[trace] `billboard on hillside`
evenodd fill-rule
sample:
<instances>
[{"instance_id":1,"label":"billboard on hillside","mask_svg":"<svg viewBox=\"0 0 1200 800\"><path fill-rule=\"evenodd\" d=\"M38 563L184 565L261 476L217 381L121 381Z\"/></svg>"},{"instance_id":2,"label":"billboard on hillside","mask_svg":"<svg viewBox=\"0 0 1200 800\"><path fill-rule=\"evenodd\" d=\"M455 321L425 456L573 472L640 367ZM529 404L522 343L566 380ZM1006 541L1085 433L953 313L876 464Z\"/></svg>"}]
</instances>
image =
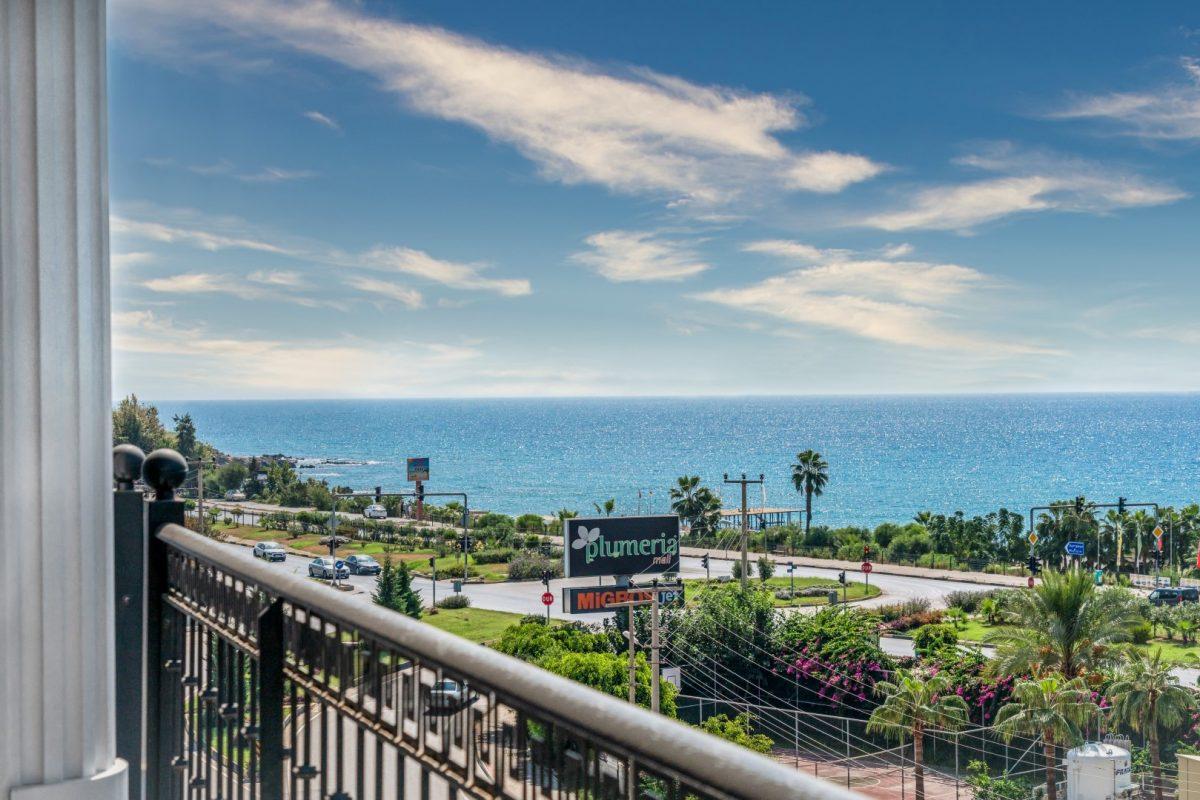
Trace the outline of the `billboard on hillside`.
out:
<instances>
[{"instance_id":1,"label":"billboard on hillside","mask_svg":"<svg viewBox=\"0 0 1200 800\"><path fill-rule=\"evenodd\" d=\"M636 517L608 517L564 520L564 573L569 577L636 575L679 571L680 562L679 553L680 523L677 515Z\"/></svg>"}]
</instances>

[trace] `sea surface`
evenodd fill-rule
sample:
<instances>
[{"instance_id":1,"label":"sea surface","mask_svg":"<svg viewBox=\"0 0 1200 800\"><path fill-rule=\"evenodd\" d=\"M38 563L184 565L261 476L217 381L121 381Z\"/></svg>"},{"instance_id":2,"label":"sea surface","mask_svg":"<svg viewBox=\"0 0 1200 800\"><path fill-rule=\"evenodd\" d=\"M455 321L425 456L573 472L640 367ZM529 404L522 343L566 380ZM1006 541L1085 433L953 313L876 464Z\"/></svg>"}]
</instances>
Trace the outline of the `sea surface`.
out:
<instances>
[{"instance_id":1,"label":"sea surface","mask_svg":"<svg viewBox=\"0 0 1200 800\"><path fill-rule=\"evenodd\" d=\"M618 514L664 512L668 488L680 474L697 474L732 507L740 502L737 486L722 486L722 473L764 475L766 505L803 507L789 480L790 466L799 450L817 449L829 463L829 485L814 507L814 522L837 525L909 520L918 511L983 513L1004 507L1025 513L1030 506L1084 494L1093 499L1179 504L1200 501L1200 394L1132 394L1128 395L1074 395L572 399L477 399L342 401L210 401L157 403L165 424L177 413L191 413L201 438L236 456L279 453L310 459L301 474L360 489L404 490L406 456L431 458L430 491L467 491L471 507L511 513L551 513L560 508L591 512L593 503L615 498ZM763 502L762 494L752 488L751 505Z\"/></svg>"}]
</instances>

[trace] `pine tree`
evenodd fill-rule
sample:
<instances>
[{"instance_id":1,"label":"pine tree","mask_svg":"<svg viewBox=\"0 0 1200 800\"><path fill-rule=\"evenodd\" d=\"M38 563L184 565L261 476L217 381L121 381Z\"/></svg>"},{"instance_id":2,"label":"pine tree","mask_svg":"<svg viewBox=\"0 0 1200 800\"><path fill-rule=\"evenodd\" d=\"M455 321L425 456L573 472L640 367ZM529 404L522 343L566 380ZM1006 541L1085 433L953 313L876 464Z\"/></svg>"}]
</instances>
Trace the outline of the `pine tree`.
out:
<instances>
[{"instance_id":1,"label":"pine tree","mask_svg":"<svg viewBox=\"0 0 1200 800\"><path fill-rule=\"evenodd\" d=\"M386 608L397 610L396 595L396 580L397 574L390 555L385 556L380 573L377 578L376 588L373 597L374 602Z\"/></svg>"},{"instance_id":2,"label":"pine tree","mask_svg":"<svg viewBox=\"0 0 1200 800\"><path fill-rule=\"evenodd\" d=\"M399 569L395 573L395 584L396 610L416 619L420 618L422 611L422 606L418 592L412 588L412 574L406 562L401 561Z\"/></svg>"},{"instance_id":3,"label":"pine tree","mask_svg":"<svg viewBox=\"0 0 1200 800\"><path fill-rule=\"evenodd\" d=\"M196 429L190 414L186 413L182 415L175 415L173 419L175 426L175 449L186 458L193 458L197 456L197 446Z\"/></svg>"}]
</instances>

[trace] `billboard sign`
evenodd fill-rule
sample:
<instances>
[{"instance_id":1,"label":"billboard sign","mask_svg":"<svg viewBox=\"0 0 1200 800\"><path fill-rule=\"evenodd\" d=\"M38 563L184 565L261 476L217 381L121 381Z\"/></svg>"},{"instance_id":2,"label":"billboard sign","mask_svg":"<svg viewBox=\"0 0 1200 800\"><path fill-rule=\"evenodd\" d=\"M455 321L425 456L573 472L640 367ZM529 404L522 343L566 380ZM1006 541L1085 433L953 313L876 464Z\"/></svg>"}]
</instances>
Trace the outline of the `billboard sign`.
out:
<instances>
[{"instance_id":1,"label":"billboard sign","mask_svg":"<svg viewBox=\"0 0 1200 800\"><path fill-rule=\"evenodd\" d=\"M563 587L563 611L572 614L602 613L614 610L613 604L632 602L650 602L654 591L659 592L659 600L661 604L683 603L684 589L682 583L655 589L650 587L630 589L626 587L610 586Z\"/></svg>"},{"instance_id":2,"label":"billboard sign","mask_svg":"<svg viewBox=\"0 0 1200 800\"><path fill-rule=\"evenodd\" d=\"M676 515L632 517L573 518L564 520L564 570L567 577L638 575L650 573L678 572L680 567L679 545L680 521Z\"/></svg>"},{"instance_id":3,"label":"billboard sign","mask_svg":"<svg viewBox=\"0 0 1200 800\"><path fill-rule=\"evenodd\" d=\"M410 483L419 481L424 482L429 480L429 463L430 459L426 457L419 458L407 458L407 479Z\"/></svg>"}]
</instances>

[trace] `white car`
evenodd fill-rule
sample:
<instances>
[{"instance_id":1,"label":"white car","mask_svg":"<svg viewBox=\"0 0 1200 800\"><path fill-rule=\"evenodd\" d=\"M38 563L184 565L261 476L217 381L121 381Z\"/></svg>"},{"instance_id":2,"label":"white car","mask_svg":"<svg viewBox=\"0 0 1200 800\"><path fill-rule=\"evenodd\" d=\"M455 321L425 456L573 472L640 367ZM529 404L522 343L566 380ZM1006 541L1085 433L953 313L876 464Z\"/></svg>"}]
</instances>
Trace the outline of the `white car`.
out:
<instances>
[{"instance_id":1,"label":"white car","mask_svg":"<svg viewBox=\"0 0 1200 800\"><path fill-rule=\"evenodd\" d=\"M226 492L223 498L228 501L233 501L237 502L246 500L246 496L243 492L234 490Z\"/></svg>"},{"instance_id":2,"label":"white car","mask_svg":"<svg viewBox=\"0 0 1200 800\"><path fill-rule=\"evenodd\" d=\"M445 679L436 683L430 690L430 708L455 708L464 706L468 703L470 696L469 688L465 683L461 684L453 680Z\"/></svg>"},{"instance_id":3,"label":"white car","mask_svg":"<svg viewBox=\"0 0 1200 800\"><path fill-rule=\"evenodd\" d=\"M370 519L387 519L387 512L385 507L380 504L370 504L363 511L363 517Z\"/></svg>"},{"instance_id":4,"label":"white car","mask_svg":"<svg viewBox=\"0 0 1200 800\"><path fill-rule=\"evenodd\" d=\"M261 558L270 562L278 561L281 562L286 560L286 551L281 545L275 542L258 542L253 549L253 555L257 558Z\"/></svg>"}]
</instances>

